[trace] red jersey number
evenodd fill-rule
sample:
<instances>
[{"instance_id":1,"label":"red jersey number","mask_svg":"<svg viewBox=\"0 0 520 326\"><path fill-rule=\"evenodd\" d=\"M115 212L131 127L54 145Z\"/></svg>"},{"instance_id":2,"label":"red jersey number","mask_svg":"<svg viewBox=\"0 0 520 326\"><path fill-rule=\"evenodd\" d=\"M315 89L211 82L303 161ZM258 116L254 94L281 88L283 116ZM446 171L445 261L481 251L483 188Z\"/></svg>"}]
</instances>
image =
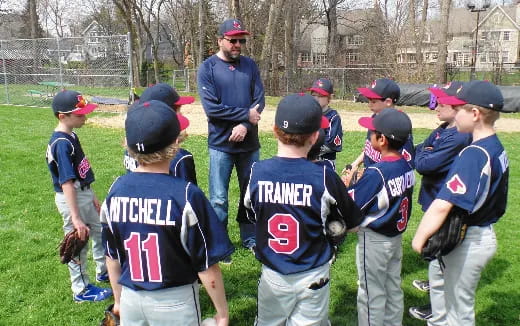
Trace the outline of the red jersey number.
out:
<instances>
[{"instance_id":1,"label":"red jersey number","mask_svg":"<svg viewBox=\"0 0 520 326\"><path fill-rule=\"evenodd\" d=\"M273 238L268 239L268 245L274 252L282 254L293 254L299 247L299 222L291 214L274 214L268 221L268 232Z\"/></svg>"},{"instance_id":2,"label":"red jersey number","mask_svg":"<svg viewBox=\"0 0 520 326\"><path fill-rule=\"evenodd\" d=\"M140 237L141 237L140 233L132 232L128 238L123 242L128 255L128 260L130 271L132 281L144 282L145 280L143 274L144 267L142 260L142 252L144 251L146 258L146 269L148 272L148 282L162 282L162 276L160 258L159 252L158 235L157 233L150 233L145 241L141 241Z\"/></svg>"},{"instance_id":3,"label":"red jersey number","mask_svg":"<svg viewBox=\"0 0 520 326\"><path fill-rule=\"evenodd\" d=\"M408 214L409 202L408 198L404 197L402 201L399 208L399 213L401 213L401 217L402 218L397 221L397 227L398 231L402 231L406 228L408 220Z\"/></svg>"}]
</instances>

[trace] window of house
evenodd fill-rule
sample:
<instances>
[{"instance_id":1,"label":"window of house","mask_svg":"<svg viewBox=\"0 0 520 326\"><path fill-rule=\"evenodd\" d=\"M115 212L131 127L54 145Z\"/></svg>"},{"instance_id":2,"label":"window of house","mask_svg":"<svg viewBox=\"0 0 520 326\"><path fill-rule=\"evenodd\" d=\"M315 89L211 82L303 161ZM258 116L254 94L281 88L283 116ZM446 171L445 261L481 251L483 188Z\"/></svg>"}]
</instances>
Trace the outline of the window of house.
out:
<instances>
[{"instance_id":1,"label":"window of house","mask_svg":"<svg viewBox=\"0 0 520 326\"><path fill-rule=\"evenodd\" d=\"M353 40L353 44L355 45L359 45L363 44L363 39L361 35L354 35Z\"/></svg>"},{"instance_id":2,"label":"window of house","mask_svg":"<svg viewBox=\"0 0 520 326\"><path fill-rule=\"evenodd\" d=\"M489 54L488 59L489 57L489 62L498 62L498 51L489 51L488 54Z\"/></svg>"},{"instance_id":3,"label":"window of house","mask_svg":"<svg viewBox=\"0 0 520 326\"><path fill-rule=\"evenodd\" d=\"M318 53L313 55L313 60L315 65L319 65L323 66L327 64L327 54L325 53Z\"/></svg>"},{"instance_id":4,"label":"window of house","mask_svg":"<svg viewBox=\"0 0 520 326\"><path fill-rule=\"evenodd\" d=\"M301 53L301 61L304 62L311 62L311 57L310 53Z\"/></svg>"},{"instance_id":5,"label":"window of house","mask_svg":"<svg viewBox=\"0 0 520 326\"><path fill-rule=\"evenodd\" d=\"M502 51L502 57L501 60L502 58L501 62L503 63L505 63L509 62L509 52L507 51Z\"/></svg>"},{"instance_id":6,"label":"window of house","mask_svg":"<svg viewBox=\"0 0 520 326\"><path fill-rule=\"evenodd\" d=\"M346 62L349 63L355 63L359 61L359 53L355 52L347 52L346 55Z\"/></svg>"},{"instance_id":7,"label":"window of house","mask_svg":"<svg viewBox=\"0 0 520 326\"><path fill-rule=\"evenodd\" d=\"M500 32L496 31L490 33L490 38L493 40L499 40L500 38Z\"/></svg>"},{"instance_id":8,"label":"window of house","mask_svg":"<svg viewBox=\"0 0 520 326\"><path fill-rule=\"evenodd\" d=\"M504 31L503 34L503 40L505 41L509 41L510 39L510 33L512 32L508 31Z\"/></svg>"},{"instance_id":9,"label":"window of house","mask_svg":"<svg viewBox=\"0 0 520 326\"><path fill-rule=\"evenodd\" d=\"M436 52L432 53L432 58L433 60L437 60L438 58L438 54L439 53Z\"/></svg>"},{"instance_id":10,"label":"window of house","mask_svg":"<svg viewBox=\"0 0 520 326\"><path fill-rule=\"evenodd\" d=\"M488 38L488 34L490 33L486 32L482 32L481 35L481 40L487 40Z\"/></svg>"},{"instance_id":11,"label":"window of house","mask_svg":"<svg viewBox=\"0 0 520 326\"><path fill-rule=\"evenodd\" d=\"M488 53L484 52L479 54L479 58L481 63L486 63L487 61L487 54Z\"/></svg>"}]
</instances>

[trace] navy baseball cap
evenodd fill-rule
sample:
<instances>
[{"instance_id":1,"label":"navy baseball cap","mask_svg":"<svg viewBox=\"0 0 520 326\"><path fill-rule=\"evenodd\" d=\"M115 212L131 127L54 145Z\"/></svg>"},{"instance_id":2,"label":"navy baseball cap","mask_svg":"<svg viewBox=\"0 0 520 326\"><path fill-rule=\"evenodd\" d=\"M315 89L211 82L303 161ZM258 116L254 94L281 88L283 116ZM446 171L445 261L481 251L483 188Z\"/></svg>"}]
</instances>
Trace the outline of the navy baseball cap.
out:
<instances>
[{"instance_id":1,"label":"navy baseball cap","mask_svg":"<svg viewBox=\"0 0 520 326\"><path fill-rule=\"evenodd\" d=\"M380 99L384 100L388 98L392 99L394 103L399 99L400 95L400 89L398 85L393 80L385 78L381 78L373 81L370 87L366 88L358 88L357 90L364 96L369 99Z\"/></svg>"},{"instance_id":2,"label":"navy baseball cap","mask_svg":"<svg viewBox=\"0 0 520 326\"><path fill-rule=\"evenodd\" d=\"M436 85L428 89L437 98L449 96L454 96L459 88L465 83L458 81L452 81L441 87L437 87Z\"/></svg>"},{"instance_id":3,"label":"navy baseball cap","mask_svg":"<svg viewBox=\"0 0 520 326\"><path fill-rule=\"evenodd\" d=\"M313 91L320 94L324 96L328 96L332 94L333 94L333 86L332 82L328 79L324 78L320 78L313 83L312 87L307 90L312 91Z\"/></svg>"},{"instance_id":4,"label":"navy baseball cap","mask_svg":"<svg viewBox=\"0 0 520 326\"><path fill-rule=\"evenodd\" d=\"M158 100L163 102L173 108L174 105L179 105L190 104L194 102L195 98L191 96L179 96L175 89L168 84L164 83L159 83L145 89L141 96L139 100L143 102L154 100Z\"/></svg>"},{"instance_id":5,"label":"navy baseball cap","mask_svg":"<svg viewBox=\"0 0 520 326\"><path fill-rule=\"evenodd\" d=\"M442 97L438 99L439 103L456 106L467 104L473 104L478 106L496 111L503 112L504 100L501 91L493 84L487 81L474 80L463 84L457 89L455 95L452 96Z\"/></svg>"},{"instance_id":6,"label":"navy baseball cap","mask_svg":"<svg viewBox=\"0 0 520 326\"><path fill-rule=\"evenodd\" d=\"M177 114L167 105L163 102L155 100L136 103L129 109L125 122L125 126L127 146L134 152L142 154L148 154L156 152L163 149L175 141L181 130L181 126Z\"/></svg>"},{"instance_id":7,"label":"navy baseball cap","mask_svg":"<svg viewBox=\"0 0 520 326\"><path fill-rule=\"evenodd\" d=\"M400 141L404 141L407 140L412 129L412 124L410 118L403 112L394 108L386 108L374 117L363 117L358 120L358 123L362 126L370 130L377 131L385 135L386 137Z\"/></svg>"},{"instance_id":8,"label":"navy baseball cap","mask_svg":"<svg viewBox=\"0 0 520 326\"><path fill-rule=\"evenodd\" d=\"M52 107L55 114L58 113L73 113L77 115L85 115L91 113L97 106L97 104L90 103L78 92L70 90L62 90L54 96L52 103Z\"/></svg>"},{"instance_id":9,"label":"navy baseball cap","mask_svg":"<svg viewBox=\"0 0 520 326\"><path fill-rule=\"evenodd\" d=\"M240 20L236 19L226 19L219 27L219 35L222 36L226 36L247 35L251 35L248 31L244 29L242 24Z\"/></svg>"},{"instance_id":10,"label":"navy baseball cap","mask_svg":"<svg viewBox=\"0 0 520 326\"><path fill-rule=\"evenodd\" d=\"M278 105L275 115L275 124L283 131L290 134L310 134L322 128L329 128L329 122L322 114L322 109L318 102L311 95L303 93L299 93L297 94L291 94L283 98Z\"/></svg>"}]
</instances>

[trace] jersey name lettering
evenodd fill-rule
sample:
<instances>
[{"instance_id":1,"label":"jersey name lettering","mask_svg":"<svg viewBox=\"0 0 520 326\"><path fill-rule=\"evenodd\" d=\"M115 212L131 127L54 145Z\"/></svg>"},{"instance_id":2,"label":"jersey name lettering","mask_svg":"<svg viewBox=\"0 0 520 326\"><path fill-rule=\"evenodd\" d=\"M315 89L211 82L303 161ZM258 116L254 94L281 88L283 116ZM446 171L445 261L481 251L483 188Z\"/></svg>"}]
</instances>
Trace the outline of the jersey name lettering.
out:
<instances>
[{"instance_id":1,"label":"jersey name lettering","mask_svg":"<svg viewBox=\"0 0 520 326\"><path fill-rule=\"evenodd\" d=\"M379 162L381 159L381 153L373 148L369 139L367 139L365 143L364 152L365 155L373 161L375 162Z\"/></svg>"},{"instance_id":2,"label":"jersey name lettering","mask_svg":"<svg viewBox=\"0 0 520 326\"><path fill-rule=\"evenodd\" d=\"M285 204L299 206L304 206L311 207L310 199L313 190L311 185L304 184L284 183L265 181L258 181L259 189L259 202L261 203L265 202L279 204Z\"/></svg>"},{"instance_id":3,"label":"jersey name lettering","mask_svg":"<svg viewBox=\"0 0 520 326\"><path fill-rule=\"evenodd\" d=\"M414 186L415 182L415 175L413 170L406 172L405 174L389 180L388 182L388 186L390 190L392 198L393 197L401 196L407 189L408 189Z\"/></svg>"},{"instance_id":4,"label":"jersey name lettering","mask_svg":"<svg viewBox=\"0 0 520 326\"><path fill-rule=\"evenodd\" d=\"M166 210L162 209L162 200L158 199L150 198L113 197L112 197L110 200L110 221L126 223L125 222L145 224L156 225L162 225L166 226L175 225L175 221L171 219L170 213L171 211L171 200L167 200Z\"/></svg>"}]
</instances>

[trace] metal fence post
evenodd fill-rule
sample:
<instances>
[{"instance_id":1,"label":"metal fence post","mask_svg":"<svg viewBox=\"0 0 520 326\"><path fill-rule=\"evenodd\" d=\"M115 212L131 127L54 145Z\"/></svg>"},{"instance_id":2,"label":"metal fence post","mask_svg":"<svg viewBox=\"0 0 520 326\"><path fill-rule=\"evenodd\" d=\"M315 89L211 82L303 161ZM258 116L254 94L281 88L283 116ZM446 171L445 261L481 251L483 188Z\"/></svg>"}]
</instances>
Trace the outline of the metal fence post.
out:
<instances>
[{"instance_id":1,"label":"metal fence post","mask_svg":"<svg viewBox=\"0 0 520 326\"><path fill-rule=\"evenodd\" d=\"M61 59L60 54L60 38L56 38L57 44L58 55L59 73L59 77L60 83L62 86L63 88L63 71Z\"/></svg>"},{"instance_id":2,"label":"metal fence post","mask_svg":"<svg viewBox=\"0 0 520 326\"><path fill-rule=\"evenodd\" d=\"M189 71L186 67L184 71L185 83L185 91L188 92L190 91L189 80Z\"/></svg>"},{"instance_id":3,"label":"metal fence post","mask_svg":"<svg viewBox=\"0 0 520 326\"><path fill-rule=\"evenodd\" d=\"M132 58L132 46L130 36L130 32L128 32L126 36L127 42L128 63L129 75L129 79L128 79L130 87L129 90L129 97L132 104L134 101L134 88L133 79Z\"/></svg>"},{"instance_id":4,"label":"metal fence post","mask_svg":"<svg viewBox=\"0 0 520 326\"><path fill-rule=\"evenodd\" d=\"M4 85L5 89L6 99L7 104L9 104L10 103L9 98L9 91L7 79L7 75L5 61L6 56L4 55L3 54L4 51L0 51L2 54L0 58L2 61L3 72L4 78ZM0 39L0 50L3 50L3 43Z\"/></svg>"}]
</instances>

